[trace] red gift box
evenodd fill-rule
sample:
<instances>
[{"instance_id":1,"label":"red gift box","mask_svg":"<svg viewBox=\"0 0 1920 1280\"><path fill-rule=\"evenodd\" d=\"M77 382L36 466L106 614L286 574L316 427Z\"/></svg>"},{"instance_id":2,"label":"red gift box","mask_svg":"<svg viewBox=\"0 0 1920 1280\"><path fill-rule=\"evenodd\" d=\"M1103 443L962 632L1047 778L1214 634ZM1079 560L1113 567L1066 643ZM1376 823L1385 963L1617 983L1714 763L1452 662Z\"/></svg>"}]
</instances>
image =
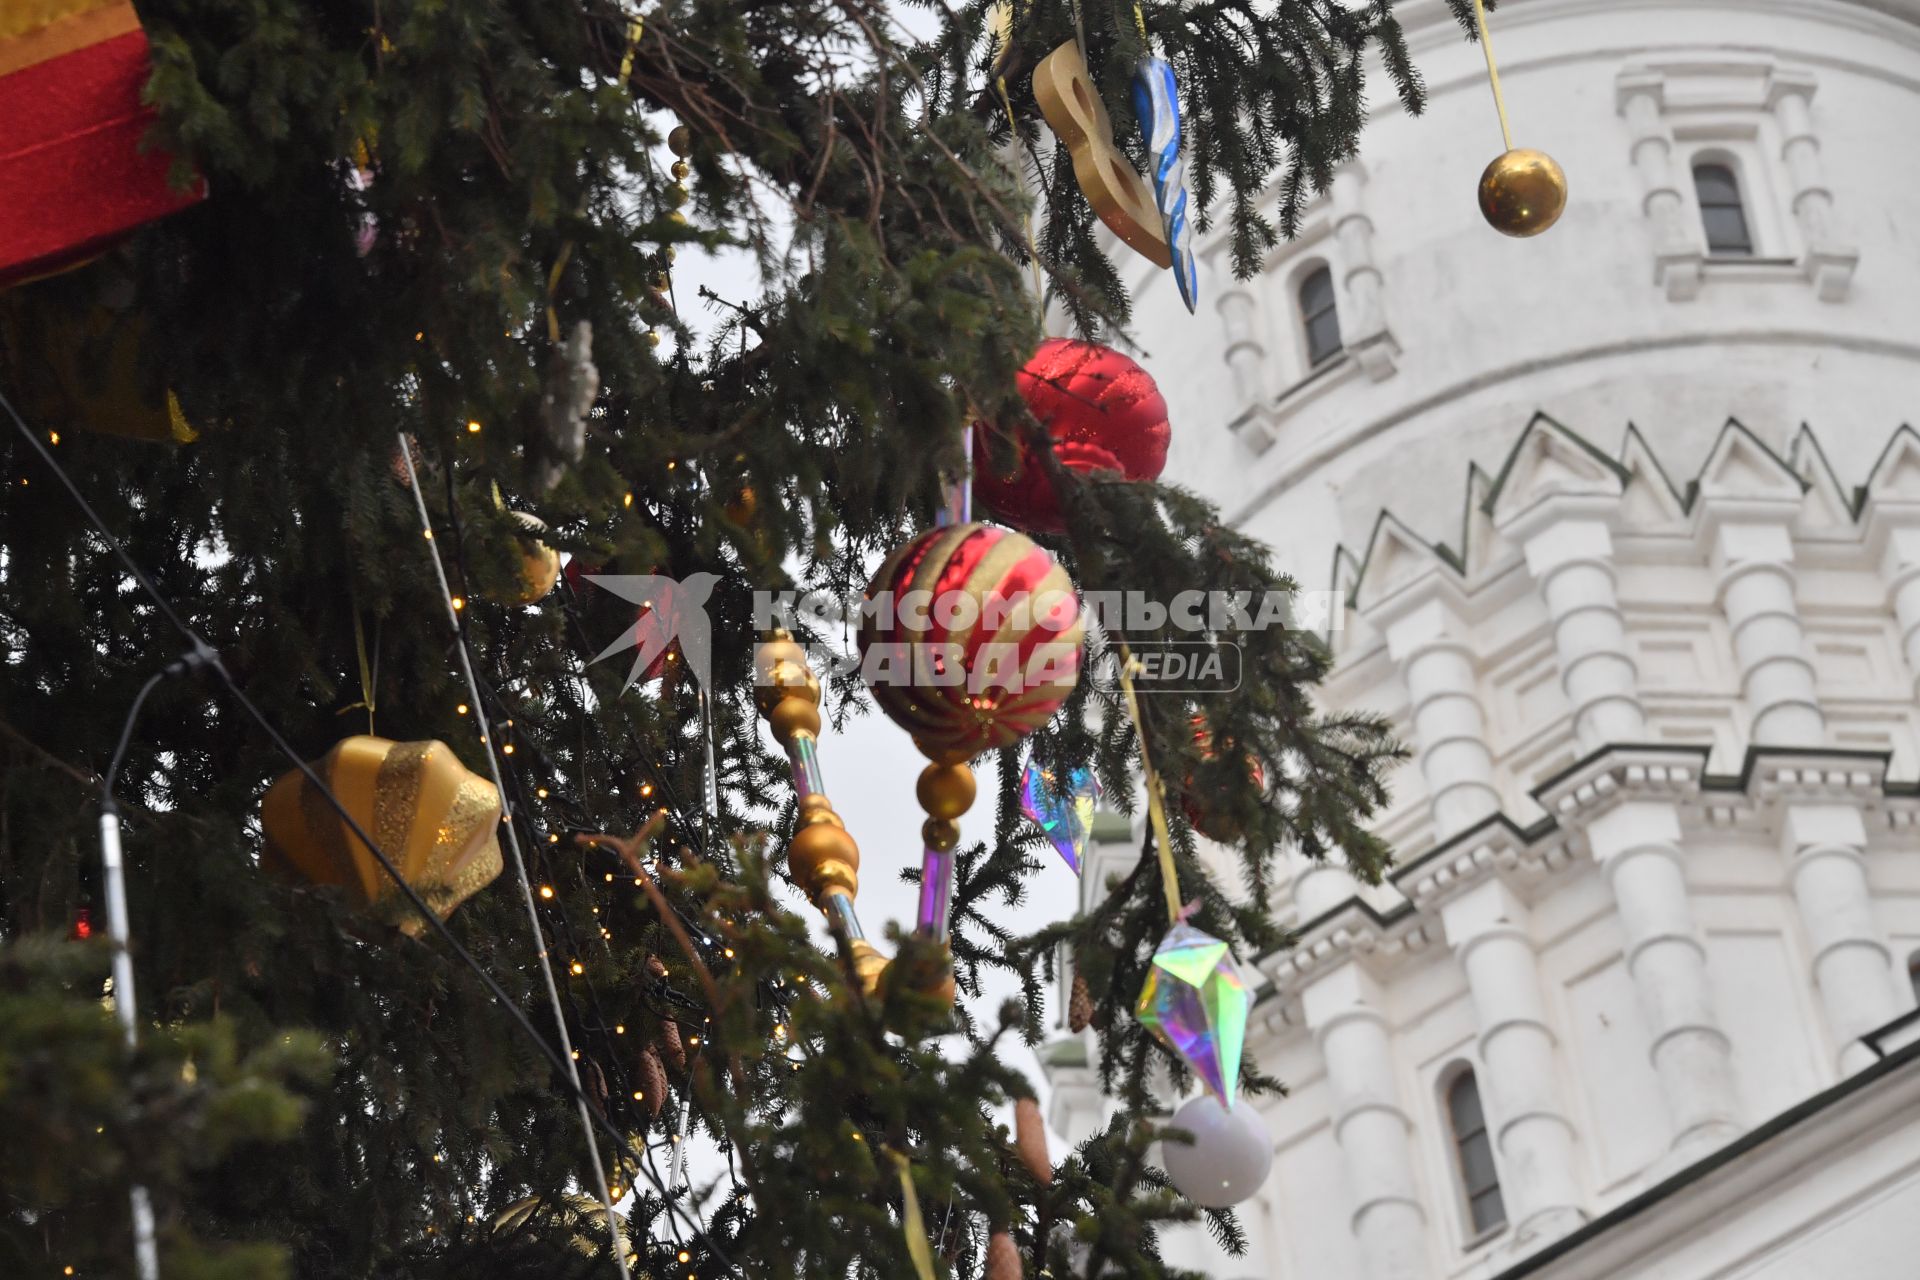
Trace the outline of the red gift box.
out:
<instances>
[{"instance_id":1,"label":"red gift box","mask_svg":"<svg viewBox=\"0 0 1920 1280\"><path fill-rule=\"evenodd\" d=\"M7 31L0 21L0 193L0 288L61 270L93 256L136 227L204 198L203 182L184 192L168 184L169 155L139 146L154 116L139 100L149 72L149 45L135 13L125 0L59 0L51 7L61 15L30 30Z\"/></svg>"}]
</instances>

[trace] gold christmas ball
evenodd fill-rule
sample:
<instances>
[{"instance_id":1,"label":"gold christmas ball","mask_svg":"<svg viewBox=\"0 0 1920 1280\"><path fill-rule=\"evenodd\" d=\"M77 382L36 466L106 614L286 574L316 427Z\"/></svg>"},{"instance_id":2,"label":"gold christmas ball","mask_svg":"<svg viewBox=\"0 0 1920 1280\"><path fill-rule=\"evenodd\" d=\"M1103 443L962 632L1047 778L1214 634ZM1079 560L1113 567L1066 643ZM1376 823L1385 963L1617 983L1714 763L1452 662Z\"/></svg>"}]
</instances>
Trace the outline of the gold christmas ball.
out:
<instances>
[{"instance_id":1,"label":"gold christmas ball","mask_svg":"<svg viewBox=\"0 0 1920 1280\"><path fill-rule=\"evenodd\" d=\"M1560 166L1546 153L1532 149L1512 149L1495 158L1484 171L1478 186L1478 200L1485 220L1495 229L1508 236L1529 237L1545 231L1557 221L1565 209L1568 195L1567 180Z\"/></svg>"},{"instance_id":2,"label":"gold christmas ball","mask_svg":"<svg viewBox=\"0 0 1920 1280\"><path fill-rule=\"evenodd\" d=\"M685 157L691 154L692 148L691 132L686 125L676 125L667 136L667 144L669 148L676 156Z\"/></svg>"},{"instance_id":3,"label":"gold christmas ball","mask_svg":"<svg viewBox=\"0 0 1920 1280\"><path fill-rule=\"evenodd\" d=\"M957 844L960 832L956 823L949 819L929 818L923 825L922 831L923 841L926 846L944 852L950 852Z\"/></svg>"},{"instance_id":4,"label":"gold christmas ball","mask_svg":"<svg viewBox=\"0 0 1920 1280\"><path fill-rule=\"evenodd\" d=\"M831 888L841 888L850 894L857 893L859 857L857 843L835 816L829 812L800 827L795 833L788 846L789 868L795 880L812 898L819 899Z\"/></svg>"},{"instance_id":5,"label":"gold christmas ball","mask_svg":"<svg viewBox=\"0 0 1920 1280\"><path fill-rule=\"evenodd\" d=\"M916 796L923 810L931 817L937 819L957 819L970 808L976 796L976 782L972 769L963 764L930 764L919 776L916 786Z\"/></svg>"},{"instance_id":6,"label":"gold christmas ball","mask_svg":"<svg viewBox=\"0 0 1920 1280\"><path fill-rule=\"evenodd\" d=\"M869 996L874 996L892 963L865 939L852 939L850 943L852 965L864 993Z\"/></svg>"},{"instance_id":7,"label":"gold christmas ball","mask_svg":"<svg viewBox=\"0 0 1920 1280\"><path fill-rule=\"evenodd\" d=\"M788 696L781 699L766 715L777 742L786 745L797 733L804 732L818 738L822 727L822 721L817 707L818 691L817 682L809 675L814 691L812 700L802 696Z\"/></svg>"},{"instance_id":8,"label":"gold christmas ball","mask_svg":"<svg viewBox=\"0 0 1920 1280\"><path fill-rule=\"evenodd\" d=\"M731 499L725 503L723 509L728 518L740 525L744 526L751 523L758 510L758 496L752 485L742 485Z\"/></svg>"},{"instance_id":9,"label":"gold christmas ball","mask_svg":"<svg viewBox=\"0 0 1920 1280\"><path fill-rule=\"evenodd\" d=\"M677 181L684 181L691 173L690 165L684 160L676 160L671 167L671 176Z\"/></svg>"},{"instance_id":10,"label":"gold christmas ball","mask_svg":"<svg viewBox=\"0 0 1920 1280\"><path fill-rule=\"evenodd\" d=\"M511 512L512 517L523 533L523 556L517 594L513 602L522 606L537 603L553 590L561 574L560 554L539 540L538 536L546 531L546 525L536 517L524 512Z\"/></svg>"}]
</instances>

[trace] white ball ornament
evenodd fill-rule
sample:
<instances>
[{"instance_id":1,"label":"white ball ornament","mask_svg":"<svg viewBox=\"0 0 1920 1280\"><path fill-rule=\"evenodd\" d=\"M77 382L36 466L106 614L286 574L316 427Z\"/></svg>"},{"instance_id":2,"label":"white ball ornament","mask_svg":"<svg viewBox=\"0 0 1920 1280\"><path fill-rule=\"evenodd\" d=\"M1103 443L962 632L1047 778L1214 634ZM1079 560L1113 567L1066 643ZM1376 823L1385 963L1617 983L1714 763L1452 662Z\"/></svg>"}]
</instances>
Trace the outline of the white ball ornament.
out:
<instances>
[{"instance_id":1,"label":"white ball ornament","mask_svg":"<svg viewBox=\"0 0 1920 1280\"><path fill-rule=\"evenodd\" d=\"M1228 1110L1211 1093L1203 1093L1182 1106L1169 1121L1169 1126L1193 1134L1191 1145L1171 1136L1162 1142L1162 1160L1175 1188L1195 1203L1206 1208L1225 1208L1247 1199L1264 1183L1272 1167L1272 1139L1259 1112L1247 1101Z\"/></svg>"}]
</instances>

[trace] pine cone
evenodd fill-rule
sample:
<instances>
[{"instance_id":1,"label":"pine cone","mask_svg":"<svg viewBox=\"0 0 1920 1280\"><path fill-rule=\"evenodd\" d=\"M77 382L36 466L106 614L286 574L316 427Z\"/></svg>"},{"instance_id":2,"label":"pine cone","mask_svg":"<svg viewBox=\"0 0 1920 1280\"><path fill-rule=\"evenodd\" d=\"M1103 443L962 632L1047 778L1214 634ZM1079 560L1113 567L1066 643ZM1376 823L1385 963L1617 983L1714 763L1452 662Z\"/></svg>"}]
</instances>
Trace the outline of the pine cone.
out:
<instances>
[{"instance_id":1,"label":"pine cone","mask_svg":"<svg viewBox=\"0 0 1920 1280\"><path fill-rule=\"evenodd\" d=\"M646 961L646 967L648 974L657 979L667 977L667 970L662 960L656 955L649 954Z\"/></svg>"},{"instance_id":2,"label":"pine cone","mask_svg":"<svg viewBox=\"0 0 1920 1280\"><path fill-rule=\"evenodd\" d=\"M1031 1098L1021 1098L1015 1104L1015 1144L1018 1155L1037 1182L1042 1186L1051 1185L1052 1169L1047 1147L1044 1125L1037 1101Z\"/></svg>"},{"instance_id":3,"label":"pine cone","mask_svg":"<svg viewBox=\"0 0 1920 1280\"><path fill-rule=\"evenodd\" d=\"M1088 985L1083 977L1076 971L1072 981L1068 1011L1068 1024L1071 1031L1077 1034L1083 1032L1093 1021L1096 1010Z\"/></svg>"},{"instance_id":4,"label":"pine cone","mask_svg":"<svg viewBox=\"0 0 1920 1280\"><path fill-rule=\"evenodd\" d=\"M608 1096L608 1088L604 1073L593 1059L585 1057L581 1074L581 1084L588 1101L598 1113L604 1115Z\"/></svg>"},{"instance_id":5,"label":"pine cone","mask_svg":"<svg viewBox=\"0 0 1920 1280\"><path fill-rule=\"evenodd\" d=\"M658 1052L654 1047L648 1046L641 1055L636 1068L636 1075L642 1094L641 1100L647 1107L651 1118L657 1120L665 1103L668 1091L667 1077Z\"/></svg>"},{"instance_id":6,"label":"pine cone","mask_svg":"<svg viewBox=\"0 0 1920 1280\"><path fill-rule=\"evenodd\" d=\"M670 1019L662 1023L660 1038L660 1045L666 1061L676 1073L685 1071L687 1064L687 1055L677 1023Z\"/></svg>"},{"instance_id":7,"label":"pine cone","mask_svg":"<svg viewBox=\"0 0 1920 1280\"><path fill-rule=\"evenodd\" d=\"M403 488L411 488L410 474L407 464L407 460L402 454L400 446L396 444L390 460L390 469L393 479ZM406 450L417 470L423 466L423 457L417 438L410 433L406 437Z\"/></svg>"},{"instance_id":8,"label":"pine cone","mask_svg":"<svg viewBox=\"0 0 1920 1280\"><path fill-rule=\"evenodd\" d=\"M1004 1231L995 1231L990 1238L987 1249L984 1280L1023 1280L1023 1266L1016 1246L1010 1235Z\"/></svg>"}]
</instances>

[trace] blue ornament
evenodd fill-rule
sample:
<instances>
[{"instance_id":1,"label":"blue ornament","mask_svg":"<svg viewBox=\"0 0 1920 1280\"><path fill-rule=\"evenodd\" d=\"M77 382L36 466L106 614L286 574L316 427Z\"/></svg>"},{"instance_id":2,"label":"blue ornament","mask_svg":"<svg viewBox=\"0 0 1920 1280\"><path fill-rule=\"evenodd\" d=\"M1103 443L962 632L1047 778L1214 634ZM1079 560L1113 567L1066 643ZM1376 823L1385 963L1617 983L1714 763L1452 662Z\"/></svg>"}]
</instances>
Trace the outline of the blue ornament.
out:
<instances>
[{"instance_id":1,"label":"blue ornament","mask_svg":"<svg viewBox=\"0 0 1920 1280\"><path fill-rule=\"evenodd\" d=\"M1197 306L1198 284L1192 249L1192 229L1188 216L1184 161L1181 156L1182 130L1176 78L1170 64L1163 59L1149 56L1139 62L1132 83L1132 104L1149 149L1156 204L1162 216L1172 260L1171 267L1183 301L1191 314Z\"/></svg>"}]
</instances>

